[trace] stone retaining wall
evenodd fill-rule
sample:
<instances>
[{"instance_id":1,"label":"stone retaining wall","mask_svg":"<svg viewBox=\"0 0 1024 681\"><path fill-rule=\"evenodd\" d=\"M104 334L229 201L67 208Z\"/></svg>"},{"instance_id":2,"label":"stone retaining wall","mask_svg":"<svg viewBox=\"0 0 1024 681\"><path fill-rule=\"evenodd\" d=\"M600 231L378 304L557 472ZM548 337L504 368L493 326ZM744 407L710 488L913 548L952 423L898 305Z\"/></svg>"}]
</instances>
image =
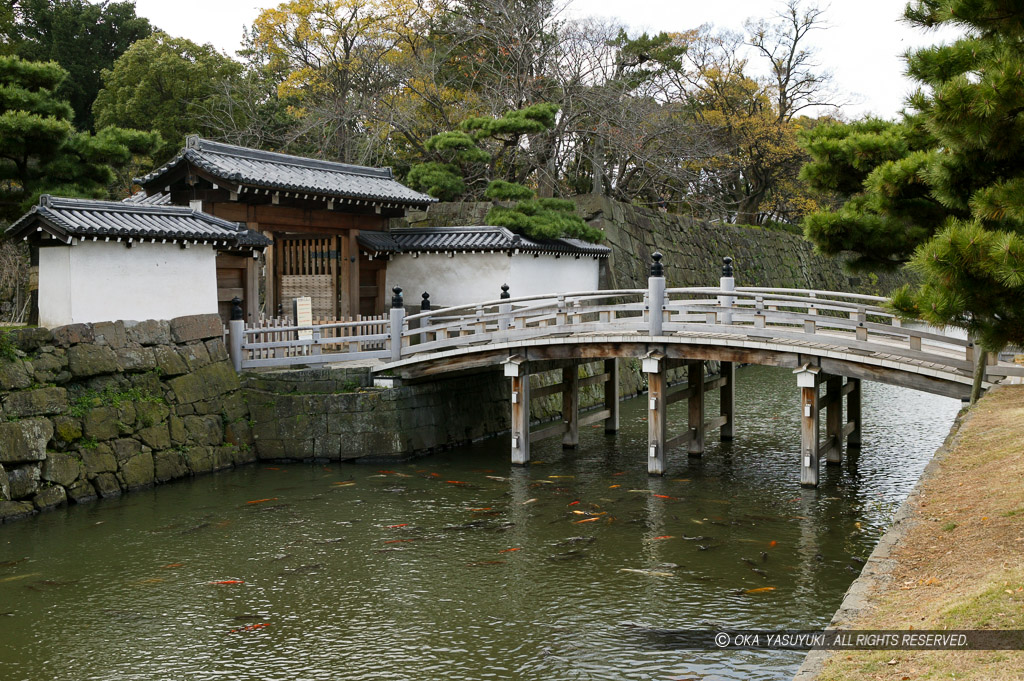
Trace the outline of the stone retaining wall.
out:
<instances>
[{"instance_id":1,"label":"stone retaining wall","mask_svg":"<svg viewBox=\"0 0 1024 681\"><path fill-rule=\"evenodd\" d=\"M0 521L15 519L70 502L79 503L255 460L246 406L238 380L226 353L221 322L217 315L196 315L167 321L121 322L72 325L55 329L13 329L0 332Z\"/></svg>"}]
</instances>

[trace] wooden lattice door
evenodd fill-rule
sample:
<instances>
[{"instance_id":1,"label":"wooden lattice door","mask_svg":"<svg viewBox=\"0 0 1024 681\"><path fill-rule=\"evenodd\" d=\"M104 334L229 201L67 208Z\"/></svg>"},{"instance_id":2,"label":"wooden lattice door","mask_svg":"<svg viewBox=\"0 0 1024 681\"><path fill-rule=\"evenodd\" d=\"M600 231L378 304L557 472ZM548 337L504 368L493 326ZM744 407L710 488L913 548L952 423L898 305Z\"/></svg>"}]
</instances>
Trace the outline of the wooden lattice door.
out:
<instances>
[{"instance_id":1,"label":"wooden lattice door","mask_svg":"<svg viewBox=\"0 0 1024 681\"><path fill-rule=\"evenodd\" d=\"M275 244L279 260L280 284L280 296L283 312L288 315L293 298L308 296L312 299L312 311L315 318L336 319L338 315L337 305L338 297L338 245L336 236L317 236L313 237L279 237Z\"/></svg>"}]
</instances>

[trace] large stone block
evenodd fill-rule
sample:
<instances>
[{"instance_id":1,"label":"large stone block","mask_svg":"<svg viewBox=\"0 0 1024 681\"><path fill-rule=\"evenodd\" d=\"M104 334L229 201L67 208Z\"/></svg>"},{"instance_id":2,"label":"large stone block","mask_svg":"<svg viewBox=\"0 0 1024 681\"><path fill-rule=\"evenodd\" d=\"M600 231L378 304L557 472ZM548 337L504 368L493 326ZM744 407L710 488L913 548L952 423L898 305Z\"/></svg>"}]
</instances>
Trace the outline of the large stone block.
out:
<instances>
[{"instance_id":1,"label":"large stone block","mask_svg":"<svg viewBox=\"0 0 1024 681\"><path fill-rule=\"evenodd\" d=\"M9 330L9 336L15 346L20 350L26 353L33 353L49 343L53 342L53 334L50 330L45 328L36 327L34 328L22 328Z\"/></svg>"},{"instance_id":2,"label":"large stone block","mask_svg":"<svg viewBox=\"0 0 1024 681\"><path fill-rule=\"evenodd\" d=\"M22 499L30 497L39 489L40 483L40 471L39 464L27 464L8 470L8 474L10 489L10 497L13 499Z\"/></svg>"},{"instance_id":3,"label":"large stone block","mask_svg":"<svg viewBox=\"0 0 1024 681\"><path fill-rule=\"evenodd\" d=\"M185 428L188 434L188 439L192 444L203 445L218 445L223 442L224 430L222 419L218 416L185 416L184 421Z\"/></svg>"},{"instance_id":4,"label":"large stone block","mask_svg":"<svg viewBox=\"0 0 1024 681\"><path fill-rule=\"evenodd\" d=\"M116 321L112 322L99 322L93 324L93 330L96 343L108 345L113 348L122 348L126 345L127 341L126 327L123 321Z\"/></svg>"},{"instance_id":5,"label":"large stone block","mask_svg":"<svg viewBox=\"0 0 1024 681\"><path fill-rule=\"evenodd\" d=\"M158 424L166 420L170 412L169 408L164 404L157 402L145 402L139 402L135 404L136 421L140 427L147 427Z\"/></svg>"},{"instance_id":6,"label":"large stone block","mask_svg":"<svg viewBox=\"0 0 1024 681\"><path fill-rule=\"evenodd\" d=\"M170 321L171 334L175 343L182 343L197 340L205 340L223 336L223 323L218 314L204 314L200 315L193 315L176 318Z\"/></svg>"},{"instance_id":7,"label":"large stone block","mask_svg":"<svg viewBox=\"0 0 1024 681\"><path fill-rule=\"evenodd\" d=\"M2 465L0 465L0 501L11 499L10 492L10 487L8 475L6 471Z\"/></svg>"},{"instance_id":8,"label":"large stone block","mask_svg":"<svg viewBox=\"0 0 1024 681\"><path fill-rule=\"evenodd\" d=\"M153 349L149 347L122 347L115 350L118 363L122 370L129 373L150 371L155 369L157 365L155 355Z\"/></svg>"},{"instance_id":9,"label":"large stone block","mask_svg":"<svg viewBox=\"0 0 1024 681\"><path fill-rule=\"evenodd\" d=\"M253 463L257 460L257 453L255 447L245 446L244 445L239 447L230 447L230 454L236 466ZM222 451L231 446L224 446Z\"/></svg>"},{"instance_id":10,"label":"large stone block","mask_svg":"<svg viewBox=\"0 0 1024 681\"><path fill-rule=\"evenodd\" d=\"M205 344L200 342L194 342L176 349L191 371L194 371L210 364L211 360Z\"/></svg>"},{"instance_id":11,"label":"large stone block","mask_svg":"<svg viewBox=\"0 0 1024 681\"><path fill-rule=\"evenodd\" d=\"M161 483L185 477L189 475L189 471L184 457L182 453L176 450L158 451L153 457L155 469L155 477L156 481Z\"/></svg>"},{"instance_id":12,"label":"large stone block","mask_svg":"<svg viewBox=\"0 0 1024 681\"><path fill-rule=\"evenodd\" d=\"M173 445L183 445L187 440L188 435L185 428L183 419L176 415L171 415L169 419L169 432L171 439Z\"/></svg>"},{"instance_id":13,"label":"large stone block","mask_svg":"<svg viewBox=\"0 0 1024 681\"><path fill-rule=\"evenodd\" d=\"M68 498L76 504L86 503L95 500L97 496L94 486L90 482L85 479L81 479L66 488Z\"/></svg>"},{"instance_id":14,"label":"large stone block","mask_svg":"<svg viewBox=\"0 0 1024 681\"><path fill-rule=\"evenodd\" d=\"M139 430L137 435L145 445L155 450L167 449L171 447L168 425L164 422L157 425L152 426Z\"/></svg>"},{"instance_id":15,"label":"large stone block","mask_svg":"<svg viewBox=\"0 0 1024 681\"><path fill-rule=\"evenodd\" d=\"M124 489L132 490L153 485L155 476L154 461L152 453L148 452L143 452L119 462L119 476Z\"/></svg>"},{"instance_id":16,"label":"large stone block","mask_svg":"<svg viewBox=\"0 0 1024 681\"><path fill-rule=\"evenodd\" d=\"M171 343L170 325L167 321L157 320L148 320L140 322L126 322L126 334L129 341L143 346L166 345Z\"/></svg>"},{"instance_id":17,"label":"large stone block","mask_svg":"<svg viewBox=\"0 0 1024 681\"><path fill-rule=\"evenodd\" d=\"M215 338L205 342L210 359L213 362L225 361L229 358L226 346L224 342L223 338Z\"/></svg>"},{"instance_id":18,"label":"large stone block","mask_svg":"<svg viewBox=\"0 0 1024 681\"><path fill-rule=\"evenodd\" d=\"M157 370L167 377L184 375L188 373L188 366L173 346L160 345L153 348L156 365Z\"/></svg>"},{"instance_id":19,"label":"large stone block","mask_svg":"<svg viewBox=\"0 0 1024 681\"><path fill-rule=\"evenodd\" d=\"M16 520L27 517L37 512L33 504L30 502L6 501L0 500L0 522L7 522Z\"/></svg>"},{"instance_id":20,"label":"large stone block","mask_svg":"<svg viewBox=\"0 0 1024 681\"><path fill-rule=\"evenodd\" d=\"M83 449L81 453L83 463L87 478L92 479L103 473L114 473L117 469L117 461L114 455L113 450L109 445L102 443L91 449Z\"/></svg>"},{"instance_id":21,"label":"large stone block","mask_svg":"<svg viewBox=\"0 0 1024 681\"><path fill-rule=\"evenodd\" d=\"M53 425L48 419L40 418L32 418L14 422L0 423L0 463L15 463L37 461L43 460L46 455L46 445L53 436Z\"/></svg>"},{"instance_id":22,"label":"large stone block","mask_svg":"<svg viewBox=\"0 0 1024 681\"><path fill-rule=\"evenodd\" d=\"M117 410L112 407L95 407L86 412L83 418L83 430L85 437L100 440L107 440L115 437L119 434Z\"/></svg>"},{"instance_id":23,"label":"large stone block","mask_svg":"<svg viewBox=\"0 0 1024 681\"><path fill-rule=\"evenodd\" d=\"M68 406L67 393L66 389L59 387L47 387L33 390L21 391L9 394L3 402L5 412L8 416L21 417L58 414L66 410Z\"/></svg>"},{"instance_id":24,"label":"large stone block","mask_svg":"<svg viewBox=\"0 0 1024 681\"><path fill-rule=\"evenodd\" d=\"M114 473L107 472L98 474L92 481L95 490L100 497L105 498L115 497L121 495L121 486L117 478Z\"/></svg>"},{"instance_id":25,"label":"large stone block","mask_svg":"<svg viewBox=\"0 0 1024 681\"><path fill-rule=\"evenodd\" d=\"M140 453L143 449L141 444L136 440L128 438L121 438L110 442L116 460L120 466Z\"/></svg>"},{"instance_id":26,"label":"large stone block","mask_svg":"<svg viewBox=\"0 0 1024 681\"><path fill-rule=\"evenodd\" d=\"M19 359L13 360L9 360L5 358L0 358L0 390L19 390L27 388L33 384L32 365Z\"/></svg>"},{"instance_id":27,"label":"large stone block","mask_svg":"<svg viewBox=\"0 0 1024 681\"><path fill-rule=\"evenodd\" d=\"M69 369L72 375L79 378L103 374L115 373L119 371L117 356L111 347L86 344L72 346L68 351L68 361Z\"/></svg>"},{"instance_id":28,"label":"large stone block","mask_svg":"<svg viewBox=\"0 0 1024 681\"><path fill-rule=\"evenodd\" d=\"M94 335L92 327L86 324L73 324L53 329L52 332L54 341L61 346L66 347L76 344L83 343L90 343L94 341Z\"/></svg>"},{"instance_id":29,"label":"large stone block","mask_svg":"<svg viewBox=\"0 0 1024 681\"><path fill-rule=\"evenodd\" d=\"M32 360L31 365L34 375L35 382L40 384L55 383L58 378L67 373L64 371L67 367L67 359L66 354L62 351L59 355L55 352L51 352L40 355Z\"/></svg>"},{"instance_id":30,"label":"large stone block","mask_svg":"<svg viewBox=\"0 0 1024 681\"><path fill-rule=\"evenodd\" d=\"M214 469L213 447L208 446L191 447L185 454L185 459L189 469L193 475L195 475L212 472Z\"/></svg>"},{"instance_id":31,"label":"large stone block","mask_svg":"<svg viewBox=\"0 0 1024 681\"><path fill-rule=\"evenodd\" d=\"M69 486L81 477L83 473L83 466L76 457L62 453L50 452L42 467L41 476L44 481L52 482L65 487Z\"/></svg>"},{"instance_id":32,"label":"large stone block","mask_svg":"<svg viewBox=\"0 0 1024 681\"><path fill-rule=\"evenodd\" d=\"M46 510L54 508L67 503L67 497L65 489L58 485L51 486L42 488L33 498L33 503L36 508L40 510Z\"/></svg>"},{"instance_id":33,"label":"large stone block","mask_svg":"<svg viewBox=\"0 0 1024 681\"><path fill-rule=\"evenodd\" d=\"M240 385L239 379L232 366L227 362L221 362L206 366L192 373L168 380L168 382L179 404L188 404L199 401L208 400L239 389Z\"/></svg>"}]
</instances>

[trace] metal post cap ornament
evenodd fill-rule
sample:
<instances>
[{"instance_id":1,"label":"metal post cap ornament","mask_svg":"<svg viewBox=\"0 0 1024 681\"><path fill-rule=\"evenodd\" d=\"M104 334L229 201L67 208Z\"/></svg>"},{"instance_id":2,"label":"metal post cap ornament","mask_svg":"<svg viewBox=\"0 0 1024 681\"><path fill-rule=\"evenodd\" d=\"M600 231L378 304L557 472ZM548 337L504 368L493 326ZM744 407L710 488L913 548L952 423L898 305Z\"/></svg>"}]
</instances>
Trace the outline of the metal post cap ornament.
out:
<instances>
[{"instance_id":1,"label":"metal post cap ornament","mask_svg":"<svg viewBox=\"0 0 1024 681\"><path fill-rule=\"evenodd\" d=\"M421 311L427 311L431 309L430 301L428 292L423 292L422 295L421 307Z\"/></svg>"},{"instance_id":2,"label":"metal post cap ornament","mask_svg":"<svg viewBox=\"0 0 1024 681\"><path fill-rule=\"evenodd\" d=\"M655 277L664 277L664 266L661 262L663 255L657 251L652 254L652 262L650 270L650 276Z\"/></svg>"},{"instance_id":3,"label":"metal post cap ornament","mask_svg":"<svg viewBox=\"0 0 1024 681\"><path fill-rule=\"evenodd\" d=\"M393 308L403 308L404 304L402 294L402 287L395 286L392 290L394 295L393 296L391 306Z\"/></svg>"},{"instance_id":4,"label":"metal post cap ornament","mask_svg":"<svg viewBox=\"0 0 1024 681\"><path fill-rule=\"evenodd\" d=\"M508 284L503 284L501 287L501 292L500 299L510 299L509 288L510 288Z\"/></svg>"},{"instance_id":5,"label":"metal post cap ornament","mask_svg":"<svg viewBox=\"0 0 1024 681\"><path fill-rule=\"evenodd\" d=\"M235 296L231 301L232 305L231 314L231 320L244 320L244 315L243 310L241 305L242 301L239 297Z\"/></svg>"},{"instance_id":6,"label":"metal post cap ornament","mask_svg":"<svg viewBox=\"0 0 1024 681\"><path fill-rule=\"evenodd\" d=\"M723 258L722 275L724 277L733 277L733 258L727 256Z\"/></svg>"}]
</instances>

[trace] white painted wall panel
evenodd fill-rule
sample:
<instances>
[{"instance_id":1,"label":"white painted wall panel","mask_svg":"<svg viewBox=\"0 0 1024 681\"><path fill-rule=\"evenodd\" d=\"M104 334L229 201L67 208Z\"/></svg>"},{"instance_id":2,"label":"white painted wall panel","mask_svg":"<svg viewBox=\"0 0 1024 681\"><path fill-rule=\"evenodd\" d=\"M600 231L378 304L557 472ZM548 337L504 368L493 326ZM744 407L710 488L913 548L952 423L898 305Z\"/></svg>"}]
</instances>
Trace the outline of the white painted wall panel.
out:
<instances>
[{"instance_id":1,"label":"white painted wall panel","mask_svg":"<svg viewBox=\"0 0 1024 681\"><path fill-rule=\"evenodd\" d=\"M578 259L564 256L557 258L553 255L541 255L535 258L531 255L521 255L513 258L510 284L513 297L533 295L551 292L593 291L599 288L599 260L592 258L582 257Z\"/></svg>"},{"instance_id":2,"label":"white painted wall panel","mask_svg":"<svg viewBox=\"0 0 1024 681\"><path fill-rule=\"evenodd\" d=\"M186 315L217 312L215 250L210 246L193 246L185 250L176 244L139 244L130 249L121 244L98 242L82 242L75 246L40 249L40 325L51 327L74 323L122 320L168 319ZM68 301L61 300L65 291Z\"/></svg>"}]
</instances>

